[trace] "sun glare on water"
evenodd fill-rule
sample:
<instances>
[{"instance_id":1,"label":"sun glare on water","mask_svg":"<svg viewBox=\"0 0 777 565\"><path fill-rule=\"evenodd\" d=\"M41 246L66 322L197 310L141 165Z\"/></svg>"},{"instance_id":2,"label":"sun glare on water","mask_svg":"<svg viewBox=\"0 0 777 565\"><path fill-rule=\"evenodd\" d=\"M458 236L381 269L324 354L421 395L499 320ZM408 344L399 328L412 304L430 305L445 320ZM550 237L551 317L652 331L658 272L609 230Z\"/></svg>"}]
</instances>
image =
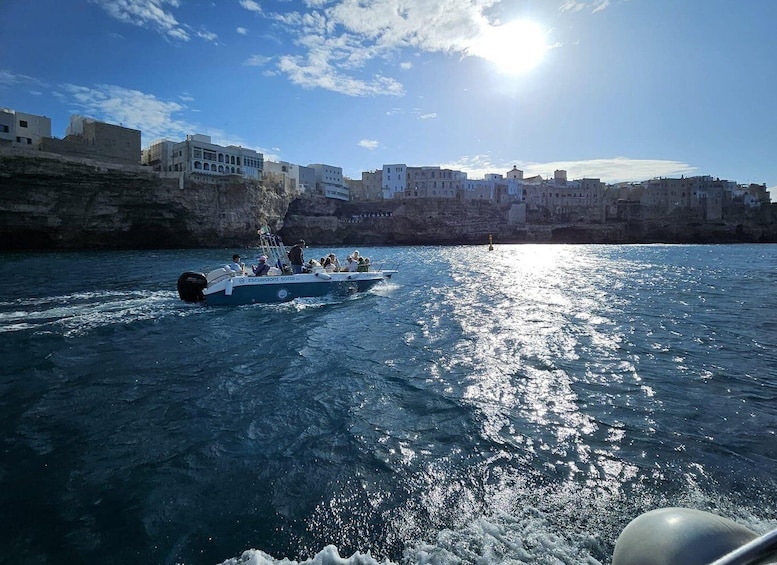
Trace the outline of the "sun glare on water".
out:
<instances>
[{"instance_id":1,"label":"sun glare on water","mask_svg":"<svg viewBox=\"0 0 777 565\"><path fill-rule=\"evenodd\" d=\"M490 27L482 33L470 50L471 54L485 59L491 62L502 72L508 74L518 74L530 70L539 64L548 48L544 31L540 26L530 21L522 20L515 20L500 26Z\"/></svg>"}]
</instances>

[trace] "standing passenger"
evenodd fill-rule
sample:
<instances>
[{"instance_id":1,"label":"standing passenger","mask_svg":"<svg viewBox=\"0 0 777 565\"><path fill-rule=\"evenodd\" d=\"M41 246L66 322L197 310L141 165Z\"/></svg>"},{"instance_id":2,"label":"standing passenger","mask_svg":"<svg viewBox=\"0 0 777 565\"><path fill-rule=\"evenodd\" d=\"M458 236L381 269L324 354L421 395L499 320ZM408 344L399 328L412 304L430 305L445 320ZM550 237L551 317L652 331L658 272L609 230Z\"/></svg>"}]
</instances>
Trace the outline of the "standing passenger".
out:
<instances>
[{"instance_id":1,"label":"standing passenger","mask_svg":"<svg viewBox=\"0 0 777 565\"><path fill-rule=\"evenodd\" d=\"M291 248L288 254L288 256L292 269L293 274L298 274L302 273L304 262L303 253L303 249L305 245L305 240L301 240Z\"/></svg>"}]
</instances>

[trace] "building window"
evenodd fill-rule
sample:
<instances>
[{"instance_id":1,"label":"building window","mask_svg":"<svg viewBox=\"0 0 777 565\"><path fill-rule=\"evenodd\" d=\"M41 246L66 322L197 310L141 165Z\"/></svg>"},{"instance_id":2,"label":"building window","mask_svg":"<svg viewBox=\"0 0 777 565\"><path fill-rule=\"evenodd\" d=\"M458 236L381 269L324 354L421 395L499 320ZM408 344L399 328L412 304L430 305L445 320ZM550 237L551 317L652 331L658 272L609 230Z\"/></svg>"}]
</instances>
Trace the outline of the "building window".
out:
<instances>
[{"instance_id":1,"label":"building window","mask_svg":"<svg viewBox=\"0 0 777 565\"><path fill-rule=\"evenodd\" d=\"M199 161L195 161L194 164L194 169L198 170L202 169L202 163Z\"/></svg>"},{"instance_id":2,"label":"building window","mask_svg":"<svg viewBox=\"0 0 777 565\"><path fill-rule=\"evenodd\" d=\"M0 132L5 133L9 133L9 126L7 125L0 125Z\"/></svg>"},{"instance_id":3,"label":"building window","mask_svg":"<svg viewBox=\"0 0 777 565\"><path fill-rule=\"evenodd\" d=\"M19 127L26 128L28 127L28 122L25 120L20 120L19 123Z\"/></svg>"}]
</instances>

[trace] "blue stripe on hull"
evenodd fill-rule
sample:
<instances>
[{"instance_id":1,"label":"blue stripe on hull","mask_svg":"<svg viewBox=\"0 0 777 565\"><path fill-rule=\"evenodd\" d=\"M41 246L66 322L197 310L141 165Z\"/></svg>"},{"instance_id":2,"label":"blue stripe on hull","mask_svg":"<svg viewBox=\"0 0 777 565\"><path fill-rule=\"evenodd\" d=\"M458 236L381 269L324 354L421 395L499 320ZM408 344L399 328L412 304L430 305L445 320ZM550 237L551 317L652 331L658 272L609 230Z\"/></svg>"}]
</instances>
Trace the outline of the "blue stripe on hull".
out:
<instances>
[{"instance_id":1,"label":"blue stripe on hull","mask_svg":"<svg viewBox=\"0 0 777 565\"><path fill-rule=\"evenodd\" d=\"M378 278L363 280L353 280L338 282L306 282L235 286L229 296L222 292L206 295L206 304L211 305L235 305L288 302L296 298L319 297L330 295L345 296L358 292L365 292L384 279Z\"/></svg>"}]
</instances>

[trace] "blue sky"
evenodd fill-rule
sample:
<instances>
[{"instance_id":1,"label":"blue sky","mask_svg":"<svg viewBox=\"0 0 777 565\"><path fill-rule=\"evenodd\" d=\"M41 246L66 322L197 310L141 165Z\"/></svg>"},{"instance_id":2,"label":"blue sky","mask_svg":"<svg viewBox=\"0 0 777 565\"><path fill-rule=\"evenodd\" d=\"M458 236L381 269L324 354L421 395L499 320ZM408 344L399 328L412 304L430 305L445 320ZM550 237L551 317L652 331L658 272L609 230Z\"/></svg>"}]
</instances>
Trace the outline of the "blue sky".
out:
<instances>
[{"instance_id":1,"label":"blue sky","mask_svg":"<svg viewBox=\"0 0 777 565\"><path fill-rule=\"evenodd\" d=\"M598 177L607 182L702 174L777 188L777 0L275 0L0 0L0 106L51 117L53 136L63 137L70 115L76 113L142 130L144 147L157 137L179 140L194 132L210 135L215 143L242 145L263 152L268 159L340 166L350 178L386 164L435 165L467 171L471 179L517 166L530 175L552 176L555 169L567 169L570 178Z\"/></svg>"}]
</instances>

